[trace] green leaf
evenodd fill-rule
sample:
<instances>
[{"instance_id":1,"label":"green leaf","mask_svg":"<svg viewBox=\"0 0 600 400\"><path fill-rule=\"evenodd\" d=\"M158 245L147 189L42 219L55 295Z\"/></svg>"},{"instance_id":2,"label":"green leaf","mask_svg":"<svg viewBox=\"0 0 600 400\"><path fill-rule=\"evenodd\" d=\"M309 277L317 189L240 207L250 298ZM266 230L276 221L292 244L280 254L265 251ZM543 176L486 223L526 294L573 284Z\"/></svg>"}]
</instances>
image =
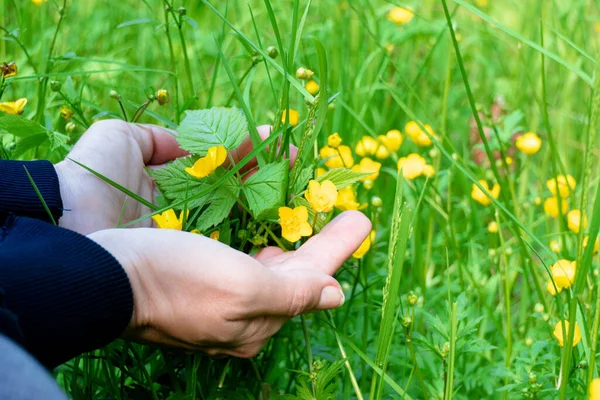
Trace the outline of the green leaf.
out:
<instances>
[{"instance_id":1,"label":"green leaf","mask_svg":"<svg viewBox=\"0 0 600 400\"><path fill-rule=\"evenodd\" d=\"M55 131L47 131L47 139L49 140L51 151L53 151L57 149L62 147L67 144L69 140L69 136L66 135Z\"/></svg>"},{"instance_id":2,"label":"green leaf","mask_svg":"<svg viewBox=\"0 0 600 400\"><path fill-rule=\"evenodd\" d=\"M246 118L240 110L236 108L229 109L213 107L207 110L201 110L187 111L184 119L181 123L178 129L179 134L177 140L183 148L191 153L202 156L206 154L209 148L222 145L229 151L239 146L243 140L248 134L248 126Z\"/></svg>"},{"instance_id":3,"label":"green leaf","mask_svg":"<svg viewBox=\"0 0 600 400\"><path fill-rule=\"evenodd\" d=\"M298 174L297 178L292 187L291 190L292 193L297 195L305 190L309 181L311 180L314 175L314 168L311 164L308 167L302 168Z\"/></svg>"},{"instance_id":4,"label":"green leaf","mask_svg":"<svg viewBox=\"0 0 600 400\"><path fill-rule=\"evenodd\" d=\"M285 205L286 188L288 184L289 172L289 164L287 160L283 160L278 162L266 165L265 167L259 169L257 173L250 177L244 184L244 192L248 201L249 207L254 217L258 220L266 218L277 218L277 208Z\"/></svg>"},{"instance_id":5,"label":"green leaf","mask_svg":"<svg viewBox=\"0 0 600 400\"><path fill-rule=\"evenodd\" d=\"M202 181L195 179L185 172L185 168L190 167L194 164L195 159L190 157L186 157L177 159L163 168L152 170L148 170L149 175L153 178L165 198L172 202L180 201L186 199L186 192L188 198L207 189L211 185L206 179ZM193 208L200 207L206 204L212 193L206 193L205 195L190 200L187 204L187 208ZM184 209L181 205L178 209Z\"/></svg>"},{"instance_id":6,"label":"green leaf","mask_svg":"<svg viewBox=\"0 0 600 400\"><path fill-rule=\"evenodd\" d=\"M31 135L22 139L18 141L12 153L12 158L17 158L24 154L27 150L41 146L47 139L47 135L44 133L38 133L40 134Z\"/></svg>"},{"instance_id":7,"label":"green leaf","mask_svg":"<svg viewBox=\"0 0 600 400\"><path fill-rule=\"evenodd\" d=\"M208 201L209 205L201 214L196 225L197 229L202 232L219 224L228 216L233 206L235 205L240 193L241 187L235 177L232 177L216 189L216 191L212 192ZM219 174L215 174L214 179L220 178Z\"/></svg>"},{"instance_id":8,"label":"green leaf","mask_svg":"<svg viewBox=\"0 0 600 400\"><path fill-rule=\"evenodd\" d=\"M320 183L324 182L325 180L329 180L333 182L338 190L345 188L353 184L361 179L367 177L373 173L356 172L346 168L337 168L330 170L321 176L316 180Z\"/></svg>"},{"instance_id":9,"label":"green leaf","mask_svg":"<svg viewBox=\"0 0 600 400\"><path fill-rule=\"evenodd\" d=\"M26 137L28 136L47 132L47 129L39 124L24 117L16 115L2 115L0 118L0 132L2 132L13 135L17 137Z\"/></svg>"}]
</instances>

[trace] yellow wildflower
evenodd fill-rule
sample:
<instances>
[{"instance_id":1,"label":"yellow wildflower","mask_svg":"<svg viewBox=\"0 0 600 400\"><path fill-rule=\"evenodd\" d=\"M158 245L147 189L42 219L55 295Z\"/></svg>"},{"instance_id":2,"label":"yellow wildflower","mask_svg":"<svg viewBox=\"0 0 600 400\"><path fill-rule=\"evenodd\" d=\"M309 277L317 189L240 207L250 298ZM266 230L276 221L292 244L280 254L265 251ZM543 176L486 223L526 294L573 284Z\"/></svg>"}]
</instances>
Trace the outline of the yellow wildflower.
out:
<instances>
[{"instance_id":1,"label":"yellow wildflower","mask_svg":"<svg viewBox=\"0 0 600 400\"><path fill-rule=\"evenodd\" d=\"M599 243L598 239L596 239L593 251L594 255L595 254L599 252ZM583 241L583 244L582 244L584 248L588 248L587 247L589 240L589 236L586 236Z\"/></svg>"},{"instance_id":2,"label":"yellow wildflower","mask_svg":"<svg viewBox=\"0 0 600 400\"><path fill-rule=\"evenodd\" d=\"M410 10L406 8L400 7L395 7L388 12L387 19L392 22L398 25L408 24L414 17L414 13Z\"/></svg>"},{"instance_id":3,"label":"yellow wildflower","mask_svg":"<svg viewBox=\"0 0 600 400\"><path fill-rule=\"evenodd\" d=\"M358 156L362 157L373 156L376 154L379 147L377 140L370 136L363 136L359 141L356 146L355 151Z\"/></svg>"},{"instance_id":4,"label":"yellow wildflower","mask_svg":"<svg viewBox=\"0 0 600 400\"><path fill-rule=\"evenodd\" d=\"M168 103L169 103L170 100L168 91L164 89L159 89L156 94L156 98L159 104L160 105L164 105Z\"/></svg>"},{"instance_id":5,"label":"yellow wildflower","mask_svg":"<svg viewBox=\"0 0 600 400\"><path fill-rule=\"evenodd\" d=\"M328 136L328 146L333 148L336 149L340 146L342 142L342 138L340 137L339 133L336 132L331 135Z\"/></svg>"},{"instance_id":6,"label":"yellow wildflower","mask_svg":"<svg viewBox=\"0 0 600 400\"><path fill-rule=\"evenodd\" d=\"M317 171L316 174L317 178L323 175L327 172L325 168L320 167L316 169L318 170Z\"/></svg>"},{"instance_id":7,"label":"yellow wildflower","mask_svg":"<svg viewBox=\"0 0 600 400\"><path fill-rule=\"evenodd\" d=\"M557 324L553 333L559 343L560 347L564 347L564 342L565 336L563 332L562 323L560 320ZM573 342L572 344L574 348L581 340L581 333L579 327L577 323L575 323ZM565 328L568 334L569 328L569 322L565 320L564 322Z\"/></svg>"},{"instance_id":8,"label":"yellow wildflower","mask_svg":"<svg viewBox=\"0 0 600 400\"><path fill-rule=\"evenodd\" d=\"M329 168L349 168L354 165L354 161L351 150L348 146L340 145L337 149L327 146L323 147L320 151L320 157L325 161L325 165Z\"/></svg>"},{"instance_id":9,"label":"yellow wildflower","mask_svg":"<svg viewBox=\"0 0 600 400\"><path fill-rule=\"evenodd\" d=\"M320 87L318 83L317 82L313 80L310 80L306 83L305 88L311 95L316 95L318 92Z\"/></svg>"},{"instance_id":10,"label":"yellow wildflower","mask_svg":"<svg viewBox=\"0 0 600 400\"><path fill-rule=\"evenodd\" d=\"M210 238L214 240L219 241L220 235L220 231L218 230L214 231L209 235Z\"/></svg>"},{"instance_id":11,"label":"yellow wildflower","mask_svg":"<svg viewBox=\"0 0 600 400\"><path fill-rule=\"evenodd\" d=\"M0 103L0 112L3 112L7 114L18 115L22 114L24 108L27 103L27 99L26 98L22 98L12 102L6 102Z\"/></svg>"},{"instance_id":12,"label":"yellow wildflower","mask_svg":"<svg viewBox=\"0 0 600 400\"><path fill-rule=\"evenodd\" d=\"M488 232L491 233L496 233L499 231L499 227L496 221L491 221L488 225Z\"/></svg>"},{"instance_id":13,"label":"yellow wildflower","mask_svg":"<svg viewBox=\"0 0 600 400\"><path fill-rule=\"evenodd\" d=\"M5 79L6 78L12 77L17 75L18 71L18 68L16 63L15 62L11 62L9 63L3 62L0 68L1 75L3 75Z\"/></svg>"},{"instance_id":14,"label":"yellow wildflower","mask_svg":"<svg viewBox=\"0 0 600 400\"><path fill-rule=\"evenodd\" d=\"M293 109L289 109L289 122L288 120L289 125L293 126L293 127L298 125L300 118L298 111L297 111ZM285 124L287 115L287 110L284 110L282 114L281 121L282 124Z\"/></svg>"},{"instance_id":15,"label":"yellow wildflower","mask_svg":"<svg viewBox=\"0 0 600 400\"><path fill-rule=\"evenodd\" d=\"M325 180L322 184L315 180L311 180L305 193L305 198L315 212L328 212L332 210L337 199L338 193L336 186L331 180Z\"/></svg>"},{"instance_id":16,"label":"yellow wildflower","mask_svg":"<svg viewBox=\"0 0 600 400\"><path fill-rule=\"evenodd\" d=\"M354 258L359 259L363 258L370 249L372 244L375 240L376 235L376 231L372 230L367 238L363 241L359 247L352 255Z\"/></svg>"},{"instance_id":17,"label":"yellow wildflower","mask_svg":"<svg viewBox=\"0 0 600 400\"><path fill-rule=\"evenodd\" d=\"M223 164L226 159L227 155L227 150L222 146L216 146L210 148L206 156L199 159L194 163L193 167L184 169L190 175L196 178L200 179L205 177L213 173L217 168Z\"/></svg>"},{"instance_id":18,"label":"yellow wildflower","mask_svg":"<svg viewBox=\"0 0 600 400\"><path fill-rule=\"evenodd\" d=\"M590 384L589 391L589 395L588 400L600 400L600 378L594 378Z\"/></svg>"},{"instance_id":19,"label":"yellow wildflower","mask_svg":"<svg viewBox=\"0 0 600 400\"><path fill-rule=\"evenodd\" d=\"M569 211L568 216L567 214L568 227L572 232L579 233L581 228L586 229L588 224L588 220L586 216L582 214L581 210L574 209L574 210Z\"/></svg>"},{"instance_id":20,"label":"yellow wildflower","mask_svg":"<svg viewBox=\"0 0 600 400\"><path fill-rule=\"evenodd\" d=\"M173 209L169 209L161 214L153 215L152 218L155 222L158 228L165 229L182 230L184 213L182 211L178 219L178 217ZM189 209L187 214L189 215Z\"/></svg>"},{"instance_id":21,"label":"yellow wildflower","mask_svg":"<svg viewBox=\"0 0 600 400\"><path fill-rule=\"evenodd\" d=\"M369 180L373 181L377 179L381 167L381 163L374 161L369 158L363 158L358 165L355 165L352 169L353 171L360 172L371 173L371 174L361 179L362 182Z\"/></svg>"},{"instance_id":22,"label":"yellow wildflower","mask_svg":"<svg viewBox=\"0 0 600 400\"><path fill-rule=\"evenodd\" d=\"M472 189L471 197L476 201L485 206L491 205L492 201L477 185L473 184ZM496 199L499 197L501 189L500 185L497 182L491 189L488 184L485 180L480 180L479 183L491 196L492 198Z\"/></svg>"},{"instance_id":23,"label":"yellow wildflower","mask_svg":"<svg viewBox=\"0 0 600 400\"><path fill-rule=\"evenodd\" d=\"M44 4L42 3L47 2L47 0L32 0L32 1L35 5L39 5L37 6Z\"/></svg>"},{"instance_id":24,"label":"yellow wildflower","mask_svg":"<svg viewBox=\"0 0 600 400\"><path fill-rule=\"evenodd\" d=\"M282 228L282 237L292 243L297 242L300 238L312 235L312 228L308 221L308 211L306 207L302 206L298 206L293 209L286 207L280 207L278 211L279 213L279 223Z\"/></svg>"},{"instance_id":25,"label":"yellow wildflower","mask_svg":"<svg viewBox=\"0 0 600 400\"><path fill-rule=\"evenodd\" d=\"M415 179L422 175L427 164L424 158L418 154L413 153L405 157L400 158L398 162L398 170L401 170L404 178L411 180Z\"/></svg>"},{"instance_id":26,"label":"yellow wildflower","mask_svg":"<svg viewBox=\"0 0 600 400\"><path fill-rule=\"evenodd\" d=\"M574 283L576 271L576 263L574 260L573 262L563 259L556 262L551 268L552 279L548 283L547 288L551 295L555 295L558 293L562 292L562 290L570 287ZM557 293L553 286L556 285Z\"/></svg>"},{"instance_id":27,"label":"yellow wildflower","mask_svg":"<svg viewBox=\"0 0 600 400\"><path fill-rule=\"evenodd\" d=\"M379 145L375 155L377 159L383 160L387 159L390 155L390 153L388 149L383 145ZM381 142L381 139L385 139L385 136L381 135L377 137Z\"/></svg>"},{"instance_id":28,"label":"yellow wildflower","mask_svg":"<svg viewBox=\"0 0 600 400\"><path fill-rule=\"evenodd\" d=\"M60 110L61 117L65 120L68 121L73 118L75 112L66 105L63 105Z\"/></svg>"},{"instance_id":29,"label":"yellow wildflower","mask_svg":"<svg viewBox=\"0 0 600 400\"><path fill-rule=\"evenodd\" d=\"M435 174L435 170L433 166L429 165L425 165L423 169L423 175L428 178L431 178Z\"/></svg>"},{"instance_id":30,"label":"yellow wildflower","mask_svg":"<svg viewBox=\"0 0 600 400\"><path fill-rule=\"evenodd\" d=\"M403 142L403 138L402 133L398 130L394 129L387 132L385 136L383 135L378 137L380 141L390 152L394 152L399 150Z\"/></svg>"},{"instance_id":31,"label":"yellow wildflower","mask_svg":"<svg viewBox=\"0 0 600 400\"><path fill-rule=\"evenodd\" d=\"M560 197L565 198L569 196L574 190L576 186L576 182L574 178L570 175L565 176L563 175L557 175L556 179L552 178L547 181L546 184L547 188L549 189L553 196L557 196L557 190Z\"/></svg>"},{"instance_id":32,"label":"yellow wildflower","mask_svg":"<svg viewBox=\"0 0 600 400\"><path fill-rule=\"evenodd\" d=\"M411 121L406 124L405 129L406 134L417 146L424 147L430 146L432 143L430 136L435 137L435 133L432 128L429 124L424 124L425 131L421 129L418 123L414 121Z\"/></svg>"},{"instance_id":33,"label":"yellow wildflower","mask_svg":"<svg viewBox=\"0 0 600 400\"><path fill-rule=\"evenodd\" d=\"M552 197L544 200L544 210L550 217L555 218L559 217L558 203L556 197ZM566 214L568 210L568 203L565 199L561 199L561 211L562 215Z\"/></svg>"},{"instance_id":34,"label":"yellow wildflower","mask_svg":"<svg viewBox=\"0 0 600 400\"><path fill-rule=\"evenodd\" d=\"M536 133L532 132L528 132L519 136L516 140L515 144L519 151L523 153L528 155L532 155L537 153L541 147L542 142L540 138Z\"/></svg>"},{"instance_id":35,"label":"yellow wildflower","mask_svg":"<svg viewBox=\"0 0 600 400\"><path fill-rule=\"evenodd\" d=\"M549 245L550 249L555 253L560 253L562 249L562 247L560 243L556 240L552 240Z\"/></svg>"},{"instance_id":36,"label":"yellow wildflower","mask_svg":"<svg viewBox=\"0 0 600 400\"><path fill-rule=\"evenodd\" d=\"M341 211L356 210L360 209L360 203L358 203L356 199L356 195L354 190L351 186L339 190L335 206L337 208Z\"/></svg>"}]
</instances>

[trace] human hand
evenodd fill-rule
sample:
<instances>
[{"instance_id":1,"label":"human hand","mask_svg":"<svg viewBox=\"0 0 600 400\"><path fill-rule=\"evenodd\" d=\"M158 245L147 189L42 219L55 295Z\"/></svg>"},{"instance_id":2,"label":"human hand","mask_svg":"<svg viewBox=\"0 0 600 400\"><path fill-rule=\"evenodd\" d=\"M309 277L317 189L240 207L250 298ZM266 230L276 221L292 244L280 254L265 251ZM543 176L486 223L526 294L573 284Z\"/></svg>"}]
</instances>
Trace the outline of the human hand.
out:
<instances>
[{"instance_id":1,"label":"human hand","mask_svg":"<svg viewBox=\"0 0 600 400\"><path fill-rule=\"evenodd\" d=\"M59 222L60 226L85 234L104 229L115 228L119 222L124 223L130 222L150 213L150 209L103 181L69 159L77 161L151 202L154 196L154 183L145 170L146 166L156 167L187 154L179 146L173 134L157 126L131 124L117 120L107 120L94 123L77 143L66 159L55 166L59 178L62 199L65 211ZM238 161L252 150L251 140L247 138L238 148L230 153L234 161ZM260 136L264 138L269 135L270 126L262 126L258 128ZM149 217L134 227L152 227L152 221ZM255 165L254 161L245 166L244 171Z\"/></svg>"},{"instance_id":2,"label":"human hand","mask_svg":"<svg viewBox=\"0 0 600 400\"><path fill-rule=\"evenodd\" d=\"M130 280L134 298L134 314L124 337L131 339L201 351L211 355L230 355L238 357L251 357L257 354L271 337L293 316L312 311L337 308L343 304L344 298L339 284L332 276L343 263L359 246L371 231L370 221L360 212L350 210L340 215L296 251L284 253L281 249L270 247L263 250L253 258L214 240L202 236L174 230L140 229L118 229L99 231L88 236L113 254L125 269Z\"/></svg>"}]
</instances>

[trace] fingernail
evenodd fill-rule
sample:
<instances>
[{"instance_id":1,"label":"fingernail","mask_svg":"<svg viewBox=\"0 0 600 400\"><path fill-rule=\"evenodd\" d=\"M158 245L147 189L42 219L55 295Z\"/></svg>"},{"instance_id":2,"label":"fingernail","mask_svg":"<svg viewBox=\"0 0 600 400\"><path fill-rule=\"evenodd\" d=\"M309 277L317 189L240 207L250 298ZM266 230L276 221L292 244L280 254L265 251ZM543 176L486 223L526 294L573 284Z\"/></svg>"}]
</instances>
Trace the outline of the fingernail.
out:
<instances>
[{"instance_id":1,"label":"fingernail","mask_svg":"<svg viewBox=\"0 0 600 400\"><path fill-rule=\"evenodd\" d=\"M331 286L326 286L322 291L318 307L320 309L330 309L337 308L343 305L345 301L345 297L343 292L338 288Z\"/></svg>"}]
</instances>

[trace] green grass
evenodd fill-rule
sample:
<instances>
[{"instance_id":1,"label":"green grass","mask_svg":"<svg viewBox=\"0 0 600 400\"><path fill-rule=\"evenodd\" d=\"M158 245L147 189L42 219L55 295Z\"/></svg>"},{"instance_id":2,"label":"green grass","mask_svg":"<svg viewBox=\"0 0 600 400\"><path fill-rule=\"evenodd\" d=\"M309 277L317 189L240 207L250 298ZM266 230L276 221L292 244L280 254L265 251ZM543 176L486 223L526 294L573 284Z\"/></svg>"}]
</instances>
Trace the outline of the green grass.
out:
<instances>
[{"instance_id":1,"label":"green grass","mask_svg":"<svg viewBox=\"0 0 600 400\"><path fill-rule=\"evenodd\" d=\"M259 142L256 126L270 122L283 141L301 145L301 164L291 171L292 183L301 173L301 166L318 164L318 150L335 131L353 148L361 137L382 135L415 119L434 127L433 146L419 149L406 135L401 149L382 162L382 171L371 190L357 184L359 202L370 204L374 196L382 199L383 207L369 206L362 211L372 219L378 238L363 260L349 260L336 276L346 290L346 304L341 309L294 319L275 336L260 355L251 360L218 360L119 340L102 349L76 358L54 371L58 381L72 398L175 399L278 398L279 394L315 395L362 399L584 398L591 379L598 377L598 330L600 326L598 256L581 245L585 236L597 237L600 226L598 119L600 103L598 71L600 4L596 1L501 0L488 2L459 0L392 1L338 0L173 2L167 10L162 0L104 2L95 0L66 2L51 0L39 7L29 1L0 0L0 61L15 61L21 71L0 94L0 102L28 98L24 116L37 123L31 134L0 135L0 157L60 161L90 124L99 119L139 116L139 121L177 128L187 109L236 106L245 112L253 142ZM578 184L569 199L569 208L586 210L590 225L579 234L569 231L566 218L549 218L535 201L552 197L544 183L559 174L573 174ZM578 270L574 285L554 298L546 290L550 266L558 259L577 260ZM396 160L411 153L421 154L437 171L431 179L397 180ZM515 152L509 138L516 131L536 131L544 140L540 152L530 157ZM502 184L501 196L486 207L471 199L472 185L482 179ZM396 5L413 6L416 15L410 23L399 27L386 19L387 11ZM312 69L322 91L311 96L294 74L298 66ZM272 137L252 153L264 165L277 157ZM488 157L498 150L515 162L476 163L471 154L475 147ZM569 320L571 329L562 349L552 335L557 322ZM288 108L299 110L301 124L293 129L278 117ZM203 192L208 193L232 177L251 158L247 157ZM168 89L172 101L162 107L148 98L161 88ZM75 128L60 117L60 108L66 103L74 112ZM574 324L578 323L584 339L571 348ZM548 246L555 239L563 246L557 255ZM500 233L487 232L492 220L500 226ZM407 302L410 291L419 295L417 304ZM501 108L500 118L493 119L491 108ZM267 55L270 46L278 51L276 59ZM171 206L151 206L156 214ZM120 101L110 97L110 90L117 90Z\"/></svg>"}]
</instances>

